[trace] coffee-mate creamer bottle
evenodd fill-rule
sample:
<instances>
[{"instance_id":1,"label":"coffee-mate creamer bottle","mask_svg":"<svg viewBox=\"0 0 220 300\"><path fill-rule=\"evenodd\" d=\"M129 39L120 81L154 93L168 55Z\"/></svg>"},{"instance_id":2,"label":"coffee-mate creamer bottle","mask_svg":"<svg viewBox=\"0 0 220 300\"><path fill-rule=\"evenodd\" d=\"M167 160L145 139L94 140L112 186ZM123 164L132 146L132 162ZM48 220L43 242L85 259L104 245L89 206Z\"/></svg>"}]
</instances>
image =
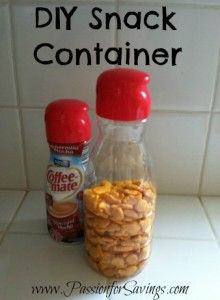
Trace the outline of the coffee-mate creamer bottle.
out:
<instances>
[{"instance_id":1,"label":"coffee-mate creamer bottle","mask_svg":"<svg viewBox=\"0 0 220 300\"><path fill-rule=\"evenodd\" d=\"M85 173L87 167L89 156L88 144L91 137L91 124L88 113L88 105L82 101L73 99L63 99L52 102L48 105L45 112L46 133L47 139L49 145L50 153L49 161L46 174L46 189L45 194L47 214L47 220L48 230L50 234L56 241L69 242L78 241L83 235L83 193Z\"/></svg>"}]
</instances>

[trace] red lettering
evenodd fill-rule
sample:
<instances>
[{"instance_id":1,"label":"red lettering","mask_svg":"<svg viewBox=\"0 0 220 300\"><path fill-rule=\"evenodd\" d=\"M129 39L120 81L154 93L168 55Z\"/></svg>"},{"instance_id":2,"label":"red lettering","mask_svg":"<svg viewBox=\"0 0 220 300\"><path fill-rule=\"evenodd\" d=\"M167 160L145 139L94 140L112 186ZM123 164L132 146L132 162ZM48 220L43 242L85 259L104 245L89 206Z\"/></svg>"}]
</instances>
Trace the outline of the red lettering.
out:
<instances>
[{"instance_id":1,"label":"red lettering","mask_svg":"<svg viewBox=\"0 0 220 300\"><path fill-rule=\"evenodd\" d=\"M51 183L54 181L54 172L51 170L49 170L47 174L47 180L50 184Z\"/></svg>"},{"instance_id":2,"label":"red lettering","mask_svg":"<svg viewBox=\"0 0 220 300\"><path fill-rule=\"evenodd\" d=\"M55 173L56 181L54 182L59 183L61 182L62 175L62 172L57 172Z\"/></svg>"},{"instance_id":3,"label":"red lettering","mask_svg":"<svg viewBox=\"0 0 220 300\"><path fill-rule=\"evenodd\" d=\"M69 180L70 182L74 181L75 175L76 174L72 173L70 174L69 175Z\"/></svg>"},{"instance_id":4,"label":"red lettering","mask_svg":"<svg viewBox=\"0 0 220 300\"><path fill-rule=\"evenodd\" d=\"M68 181L68 175L67 174L63 174L61 180L63 181L61 182L65 182L64 183Z\"/></svg>"},{"instance_id":5,"label":"red lettering","mask_svg":"<svg viewBox=\"0 0 220 300\"><path fill-rule=\"evenodd\" d=\"M75 182L74 181L71 185L71 190L75 190L77 187L77 183Z\"/></svg>"},{"instance_id":6,"label":"red lettering","mask_svg":"<svg viewBox=\"0 0 220 300\"><path fill-rule=\"evenodd\" d=\"M80 183L78 181L79 177L77 174L73 173L67 174L61 171L58 171L48 170L47 175L47 181L50 186L50 189L55 192L59 192L74 191L78 188Z\"/></svg>"}]
</instances>

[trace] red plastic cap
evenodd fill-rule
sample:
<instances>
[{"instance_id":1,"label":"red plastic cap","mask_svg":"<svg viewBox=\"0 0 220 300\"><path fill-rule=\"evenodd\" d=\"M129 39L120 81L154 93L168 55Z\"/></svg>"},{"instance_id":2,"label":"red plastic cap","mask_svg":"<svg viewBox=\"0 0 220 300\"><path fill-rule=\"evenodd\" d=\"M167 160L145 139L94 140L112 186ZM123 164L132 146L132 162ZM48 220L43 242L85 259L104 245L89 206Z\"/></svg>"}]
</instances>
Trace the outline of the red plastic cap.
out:
<instances>
[{"instance_id":1,"label":"red plastic cap","mask_svg":"<svg viewBox=\"0 0 220 300\"><path fill-rule=\"evenodd\" d=\"M117 68L115 69L111 69L104 72L100 75L97 81L96 92L97 96L96 101L96 112L98 116L109 119L113 120L122 121L130 121L141 120L145 119L149 116L151 107L151 98L148 90L147 89L147 85L149 82L150 78L148 74L142 71L126 68Z\"/></svg>"},{"instance_id":2,"label":"red plastic cap","mask_svg":"<svg viewBox=\"0 0 220 300\"><path fill-rule=\"evenodd\" d=\"M71 99L62 99L51 102L46 108L45 115L46 130L47 140L50 143L65 144L78 143L90 140L91 136L91 122L88 113L88 105L84 102L79 100Z\"/></svg>"}]
</instances>

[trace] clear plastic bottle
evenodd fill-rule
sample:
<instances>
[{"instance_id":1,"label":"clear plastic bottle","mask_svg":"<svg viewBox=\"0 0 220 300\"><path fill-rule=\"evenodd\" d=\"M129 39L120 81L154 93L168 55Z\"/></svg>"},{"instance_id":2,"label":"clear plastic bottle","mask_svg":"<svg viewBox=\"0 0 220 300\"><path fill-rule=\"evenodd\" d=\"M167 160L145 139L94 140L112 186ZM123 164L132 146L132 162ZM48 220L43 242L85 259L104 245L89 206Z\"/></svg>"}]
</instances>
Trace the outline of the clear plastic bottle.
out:
<instances>
[{"instance_id":1,"label":"clear plastic bottle","mask_svg":"<svg viewBox=\"0 0 220 300\"><path fill-rule=\"evenodd\" d=\"M149 257L152 226L155 211L156 191L151 178L151 164L149 156L143 143L143 137L145 125L150 112L151 100L147 88L149 77L147 73L131 69L115 69L106 71L100 75L97 84L97 94L96 111L98 116L99 136L92 154L92 159L94 170L94 185L84 191L85 207L85 244L89 262L93 268L108 277L119 278L132 276L142 269Z\"/></svg>"}]
</instances>

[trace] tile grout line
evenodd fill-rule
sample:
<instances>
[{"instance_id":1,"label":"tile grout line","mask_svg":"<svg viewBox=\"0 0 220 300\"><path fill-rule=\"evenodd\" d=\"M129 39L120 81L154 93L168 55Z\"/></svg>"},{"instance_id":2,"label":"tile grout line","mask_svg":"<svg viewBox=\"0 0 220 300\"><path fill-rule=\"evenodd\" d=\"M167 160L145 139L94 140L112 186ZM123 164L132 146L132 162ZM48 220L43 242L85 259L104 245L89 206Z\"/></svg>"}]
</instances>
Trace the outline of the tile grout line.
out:
<instances>
[{"instance_id":1,"label":"tile grout line","mask_svg":"<svg viewBox=\"0 0 220 300\"><path fill-rule=\"evenodd\" d=\"M33 0L19 0L18 6L19 5L31 4L30 5L36 4L37 1L39 5L40 4L46 4L44 5L53 4L58 5L63 4L67 5L71 4L78 5L91 5L92 3L92 1L90 0L62 0L64 1L56 0L37 0L39 1ZM101 0L97 0L96 3L97 4L101 4L99 5L106 4L111 4L115 3L116 0L104 0L106 1ZM10 0L0 0L0 4L1 2L2 1L12 1Z\"/></svg>"},{"instance_id":2,"label":"tile grout line","mask_svg":"<svg viewBox=\"0 0 220 300\"><path fill-rule=\"evenodd\" d=\"M211 113L216 114L220 114L220 111L200 110L189 110L179 109L181 110L175 109L164 109L154 108L153 107L152 112L161 113L171 113L184 114L206 114ZM18 105L0 105L0 109L27 109L40 110L44 110L46 106L32 106L22 105L24 106ZM90 107L91 112L92 111L95 111L95 107Z\"/></svg>"},{"instance_id":3,"label":"tile grout line","mask_svg":"<svg viewBox=\"0 0 220 300\"><path fill-rule=\"evenodd\" d=\"M0 188L0 192L3 191L19 191L24 192L29 191L27 189L23 188Z\"/></svg>"},{"instance_id":4,"label":"tile grout line","mask_svg":"<svg viewBox=\"0 0 220 300\"><path fill-rule=\"evenodd\" d=\"M8 232L11 234L16 235L24 235L28 236L29 235L44 236L48 236L49 233L47 232L35 232L19 231L15 231L13 230Z\"/></svg>"},{"instance_id":5,"label":"tile grout line","mask_svg":"<svg viewBox=\"0 0 220 300\"><path fill-rule=\"evenodd\" d=\"M211 103L207 126L208 126L207 132L205 140L205 146L203 154L203 158L201 167L199 181L198 192L198 196L200 197L202 193L202 188L204 175L205 169L205 165L208 153L208 148L210 137L211 132L211 128L213 117L214 106L216 101L217 89L218 85L218 81L220 74L220 49L219 49L217 57L217 66L215 80L213 90L212 102Z\"/></svg>"},{"instance_id":6,"label":"tile grout line","mask_svg":"<svg viewBox=\"0 0 220 300\"><path fill-rule=\"evenodd\" d=\"M26 192L24 191L29 192L44 192L43 188L26 188L28 189L20 188L0 188L0 192L3 191L19 191ZM198 197L198 195L196 194L181 194L183 193L178 194L174 193L176 194L168 193L158 193L158 196L168 196L185 197ZM219 197L220 197L220 195L215 195L203 194L202 196Z\"/></svg>"},{"instance_id":7,"label":"tile grout line","mask_svg":"<svg viewBox=\"0 0 220 300\"><path fill-rule=\"evenodd\" d=\"M217 243L219 248L220 248L220 240L218 239Z\"/></svg>"},{"instance_id":8,"label":"tile grout line","mask_svg":"<svg viewBox=\"0 0 220 300\"><path fill-rule=\"evenodd\" d=\"M218 243L219 243L217 234L213 225L210 217L202 200L202 198L200 195L198 198L202 207L203 210L205 214L207 220L209 224L215 238L215 240L219 246L220 246Z\"/></svg>"},{"instance_id":9,"label":"tile grout line","mask_svg":"<svg viewBox=\"0 0 220 300\"><path fill-rule=\"evenodd\" d=\"M114 25L113 40L113 45L111 45L115 48L117 45L117 41L118 37L117 36L118 34L116 26L116 22ZM112 2L114 9L115 12L117 12L118 8L118 0L114 0L114 2ZM95 113L96 115L96 107L93 105L91 105L91 107L89 103L90 108L90 111ZM112 67L113 69L117 67L117 65L113 65ZM104 3L103 4L104 6Z\"/></svg>"},{"instance_id":10,"label":"tile grout line","mask_svg":"<svg viewBox=\"0 0 220 300\"><path fill-rule=\"evenodd\" d=\"M20 137L21 143L22 157L24 172L25 182L25 186L26 190L29 185L28 180L28 174L27 169L28 171L27 164L27 159L25 147L24 128L23 124L22 111L20 104L20 97L18 80L18 76L16 62L15 47L14 30L12 12L11 2L9 0L8 5L9 9L10 27L10 40L12 56L12 65L14 76L15 85L15 89L18 107L17 106L18 113Z\"/></svg>"},{"instance_id":11,"label":"tile grout line","mask_svg":"<svg viewBox=\"0 0 220 300\"><path fill-rule=\"evenodd\" d=\"M201 166L200 171L199 177L198 192L198 197L200 196L202 192L203 180L204 176L205 168L206 159L208 154L208 147L209 141L211 130L212 117L212 113L211 112L208 114L207 129L207 130L205 138L205 142L203 154Z\"/></svg>"},{"instance_id":12,"label":"tile grout line","mask_svg":"<svg viewBox=\"0 0 220 300\"><path fill-rule=\"evenodd\" d=\"M211 113L211 111L209 110L189 110L179 109L181 110L173 109L164 109L154 108L153 107L152 112L161 113L168 113L185 114L204 114Z\"/></svg>"},{"instance_id":13,"label":"tile grout line","mask_svg":"<svg viewBox=\"0 0 220 300\"><path fill-rule=\"evenodd\" d=\"M118 33L117 24L114 25L116 25L115 28L115 47L118 47ZM116 0L115 9L117 14L118 13L119 15L119 0Z\"/></svg>"},{"instance_id":14,"label":"tile grout line","mask_svg":"<svg viewBox=\"0 0 220 300\"><path fill-rule=\"evenodd\" d=\"M214 242L216 241L220 243L220 242L217 238L217 240L209 238L195 238L179 237L157 236L153 236L153 238L152 240L156 239L157 240L171 240L184 241L188 241L205 242ZM7 231L8 233L16 235L29 235L44 236L48 236L49 233L47 232L33 232L21 231L17 231L11 230L13 231ZM4 233L4 231L1 231L1 233ZM13 224L14 219L14 217L12 222ZM81 244L81 242L78 243ZM17 211L16 214L17 216Z\"/></svg>"},{"instance_id":15,"label":"tile grout line","mask_svg":"<svg viewBox=\"0 0 220 300\"><path fill-rule=\"evenodd\" d=\"M0 188L0 191L21 191L34 192L32 191L44 192L43 188L32 188L28 189L16 188ZM197 197L197 195L195 194L180 194L164 193L158 193L158 196L182 196L193 197ZM215 196L218 197L218 195ZM209 196L208 194L207 196Z\"/></svg>"},{"instance_id":16,"label":"tile grout line","mask_svg":"<svg viewBox=\"0 0 220 300\"><path fill-rule=\"evenodd\" d=\"M187 241L197 241L201 242L206 241L211 242L215 241L215 239L207 238L195 238L191 237L193 238L187 237L175 237L161 236L155 235L154 237L154 234L152 240L154 239L169 240Z\"/></svg>"},{"instance_id":17,"label":"tile grout line","mask_svg":"<svg viewBox=\"0 0 220 300\"><path fill-rule=\"evenodd\" d=\"M17 208L12 216L9 221L7 225L5 230L3 232L2 237L0 241L0 245L1 245L4 239L9 231L9 230L11 226L11 225L16 217L18 212L23 204L24 201L28 193L29 192L25 191L23 196Z\"/></svg>"},{"instance_id":18,"label":"tile grout line","mask_svg":"<svg viewBox=\"0 0 220 300\"><path fill-rule=\"evenodd\" d=\"M167 0L164 4L164 0L154 0L156 1L150 0L138 0L134 1L128 0L130 1L119 1L121 5L122 4L137 5L135 4L150 5L170 5L180 7L187 7L205 9L220 9L220 4L218 3L208 3L193 3L193 1L189 1L188 3L176 2L171 0ZM87 0L79 1L81 0L69 1L71 0L67 1L66 0L66 4L70 4L74 3L80 5L90 4L91 6L91 1ZM47 5L52 3L56 4L60 2L61 1L55 0L56 1L49 0L41 1L43 0L39 1L38 0L39 4L45 3L43 4ZM115 2L114 0L110 0L106 1L99 0L95 3L98 4L103 5L107 4L111 4ZM33 0L22 0L21 2L20 0L20 5L25 4L32 4L37 2Z\"/></svg>"},{"instance_id":19,"label":"tile grout line","mask_svg":"<svg viewBox=\"0 0 220 300\"><path fill-rule=\"evenodd\" d=\"M188 3L177 2L170 0L169 0L164 3L164 1L162 0L158 0L154 1L150 0L139 0L133 1L129 0L127 1L123 0L119 0L120 4L132 5L134 6L138 4L145 5L159 6L160 5L167 5L174 6L182 8L185 7L189 8L210 9L220 9L220 4L214 3L193 3L193 1L189 1Z\"/></svg>"},{"instance_id":20,"label":"tile grout line","mask_svg":"<svg viewBox=\"0 0 220 300\"><path fill-rule=\"evenodd\" d=\"M44 192L43 188L28 188L26 189L22 188L0 188L0 191L13 191L32 192L36 191L37 192ZM173 193L175 194L169 193L158 193L158 196L173 196L182 197L180 196L187 197L198 197L198 195L196 194L187 194L179 193L181 194ZM220 197L220 195L201 195L203 196Z\"/></svg>"}]
</instances>

